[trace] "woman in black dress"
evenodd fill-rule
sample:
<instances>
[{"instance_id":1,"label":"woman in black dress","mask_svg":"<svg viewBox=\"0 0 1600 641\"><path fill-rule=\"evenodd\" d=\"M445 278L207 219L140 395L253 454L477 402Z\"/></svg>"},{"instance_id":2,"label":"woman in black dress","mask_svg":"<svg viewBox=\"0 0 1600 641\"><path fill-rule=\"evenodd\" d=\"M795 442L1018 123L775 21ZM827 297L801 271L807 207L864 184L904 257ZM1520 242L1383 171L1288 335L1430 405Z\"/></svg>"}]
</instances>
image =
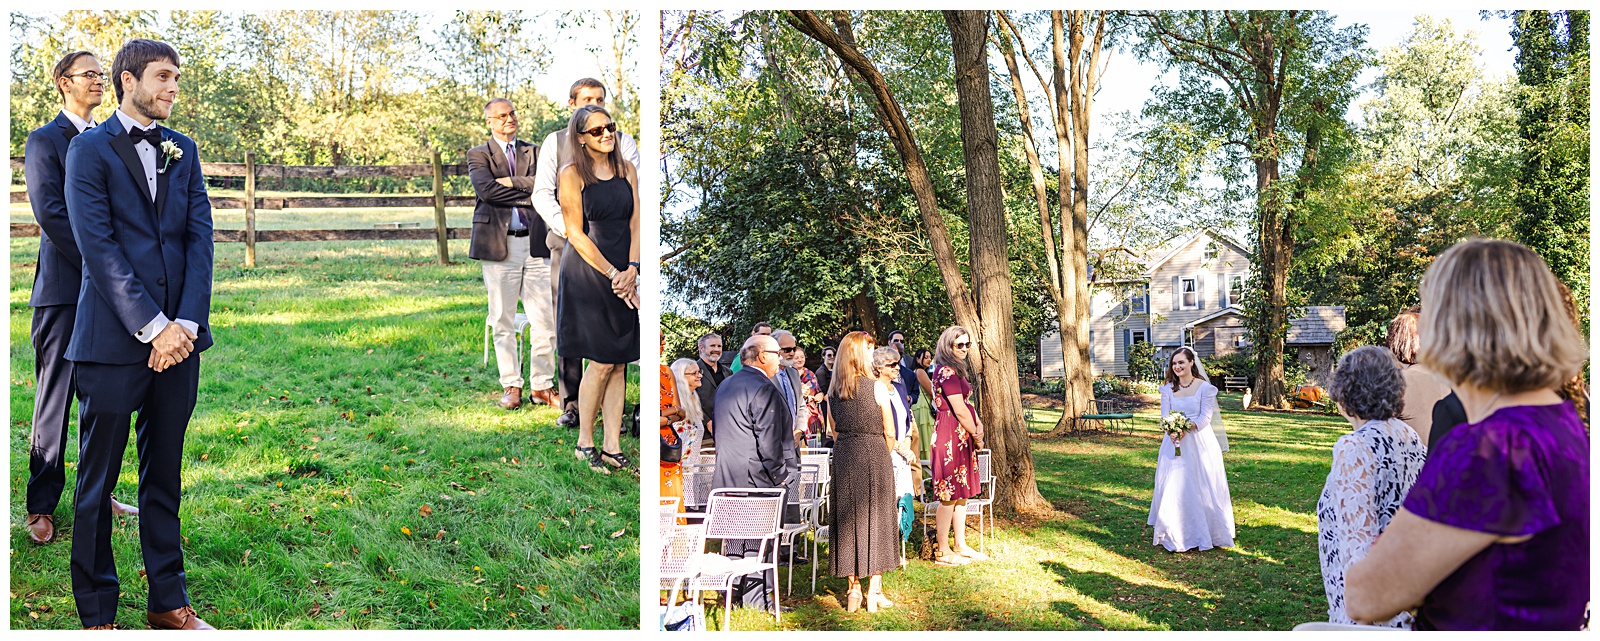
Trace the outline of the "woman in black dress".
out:
<instances>
[{"instance_id":1,"label":"woman in black dress","mask_svg":"<svg viewBox=\"0 0 1600 641\"><path fill-rule=\"evenodd\" d=\"M829 396L830 417L837 437L832 451L830 495L831 553L830 566L834 575L849 577L846 609L853 612L864 601L858 577L871 577L865 599L869 612L894 605L882 595L881 573L899 566L899 529L891 452L893 428L886 416L887 409L876 391L877 382L871 371L872 338L865 331L848 334L839 345Z\"/></svg>"},{"instance_id":2,"label":"woman in black dress","mask_svg":"<svg viewBox=\"0 0 1600 641\"><path fill-rule=\"evenodd\" d=\"M639 207L636 169L622 158L616 147L616 125L604 109L590 104L579 109L570 120L567 143L578 145L569 164L561 169L557 191L571 251L564 253L559 276L557 350L564 357L588 359L578 395L580 433L574 454L598 472L609 473L608 467L625 468L632 465L619 446L623 418L626 364L639 359L639 331L637 278L639 267ZM594 424L597 412L603 415L604 433L603 448L594 448Z\"/></svg>"}]
</instances>

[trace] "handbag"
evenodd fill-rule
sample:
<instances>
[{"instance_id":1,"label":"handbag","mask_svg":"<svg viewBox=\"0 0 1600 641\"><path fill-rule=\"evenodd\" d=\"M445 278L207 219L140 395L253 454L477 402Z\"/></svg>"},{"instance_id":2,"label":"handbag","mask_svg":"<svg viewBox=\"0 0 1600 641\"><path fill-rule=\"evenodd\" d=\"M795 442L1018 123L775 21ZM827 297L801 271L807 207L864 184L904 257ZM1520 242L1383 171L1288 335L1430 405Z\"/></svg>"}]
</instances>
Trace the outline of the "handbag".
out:
<instances>
[{"instance_id":1,"label":"handbag","mask_svg":"<svg viewBox=\"0 0 1600 641\"><path fill-rule=\"evenodd\" d=\"M663 614L661 627L662 631L686 632L699 631L705 631L705 611L702 605L696 602L685 602L678 605L667 608Z\"/></svg>"},{"instance_id":2,"label":"handbag","mask_svg":"<svg viewBox=\"0 0 1600 641\"><path fill-rule=\"evenodd\" d=\"M679 463L682 457L683 445L675 424L661 430L661 441L660 462L665 463Z\"/></svg>"}]
</instances>

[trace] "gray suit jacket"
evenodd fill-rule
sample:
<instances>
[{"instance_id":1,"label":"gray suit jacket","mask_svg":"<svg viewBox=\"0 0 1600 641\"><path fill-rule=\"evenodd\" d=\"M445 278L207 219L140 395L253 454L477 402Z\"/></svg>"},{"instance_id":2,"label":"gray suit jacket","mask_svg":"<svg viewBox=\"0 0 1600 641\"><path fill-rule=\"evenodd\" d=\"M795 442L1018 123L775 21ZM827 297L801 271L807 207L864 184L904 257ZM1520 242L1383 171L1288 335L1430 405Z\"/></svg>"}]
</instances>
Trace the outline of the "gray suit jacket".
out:
<instances>
[{"instance_id":1,"label":"gray suit jacket","mask_svg":"<svg viewBox=\"0 0 1600 641\"><path fill-rule=\"evenodd\" d=\"M714 420L717 448L716 466L713 476L712 488L791 488L800 467L794 450L792 437L793 414L787 407L779 390L759 369L745 368L729 376L717 389Z\"/></svg>"}]
</instances>

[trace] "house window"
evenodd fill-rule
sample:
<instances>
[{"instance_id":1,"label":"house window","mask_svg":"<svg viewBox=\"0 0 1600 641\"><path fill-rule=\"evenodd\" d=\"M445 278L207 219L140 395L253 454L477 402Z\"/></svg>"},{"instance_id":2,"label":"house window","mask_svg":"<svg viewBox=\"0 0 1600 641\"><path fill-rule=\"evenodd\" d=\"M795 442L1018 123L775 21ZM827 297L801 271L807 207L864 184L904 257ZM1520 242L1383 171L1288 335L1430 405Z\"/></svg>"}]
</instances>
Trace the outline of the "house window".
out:
<instances>
[{"instance_id":1,"label":"house window","mask_svg":"<svg viewBox=\"0 0 1600 641\"><path fill-rule=\"evenodd\" d=\"M1244 296L1243 276L1239 275L1230 275L1227 280L1226 301L1223 306L1235 305L1240 303Z\"/></svg>"},{"instance_id":2,"label":"house window","mask_svg":"<svg viewBox=\"0 0 1600 641\"><path fill-rule=\"evenodd\" d=\"M1142 291L1137 291L1128 297L1127 305L1133 314L1142 314L1147 312L1146 304L1147 298L1146 293Z\"/></svg>"},{"instance_id":3,"label":"house window","mask_svg":"<svg viewBox=\"0 0 1600 641\"><path fill-rule=\"evenodd\" d=\"M1216 243L1213 241L1208 243L1204 251L1204 256L1205 260L1210 261L1217 259L1219 254L1219 249Z\"/></svg>"},{"instance_id":4,"label":"house window","mask_svg":"<svg viewBox=\"0 0 1600 641\"><path fill-rule=\"evenodd\" d=\"M1186 327L1183 331L1183 345L1192 347L1194 343L1194 327Z\"/></svg>"},{"instance_id":5,"label":"house window","mask_svg":"<svg viewBox=\"0 0 1600 641\"><path fill-rule=\"evenodd\" d=\"M1180 309L1188 310L1198 308L1198 295L1197 282L1195 278L1185 278L1181 280L1181 294Z\"/></svg>"},{"instance_id":6,"label":"house window","mask_svg":"<svg viewBox=\"0 0 1600 641\"><path fill-rule=\"evenodd\" d=\"M1140 330L1131 330L1131 340L1133 344L1143 343L1148 341L1146 330L1140 329Z\"/></svg>"},{"instance_id":7,"label":"house window","mask_svg":"<svg viewBox=\"0 0 1600 641\"><path fill-rule=\"evenodd\" d=\"M1233 346L1236 348L1242 348L1248 346L1249 342L1245 335L1239 334L1234 336L1233 341Z\"/></svg>"}]
</instances>

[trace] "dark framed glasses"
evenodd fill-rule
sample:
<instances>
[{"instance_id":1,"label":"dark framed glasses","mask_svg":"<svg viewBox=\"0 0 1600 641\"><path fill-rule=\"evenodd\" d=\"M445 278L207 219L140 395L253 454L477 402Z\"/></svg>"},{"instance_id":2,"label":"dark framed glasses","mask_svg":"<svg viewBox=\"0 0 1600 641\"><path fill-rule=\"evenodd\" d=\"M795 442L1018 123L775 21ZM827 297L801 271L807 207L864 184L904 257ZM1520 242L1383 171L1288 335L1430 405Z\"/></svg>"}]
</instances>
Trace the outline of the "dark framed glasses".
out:
<instances>
[{"instance_id":1,"label":"dark framed glasses","mask_svg":"<svg viewBox=\"0 0 1600 641\"><path fill-rule=\"evenodd\" d=\"M601 136L603 132L617 132L617 126L615 122L612 122L605 125L585 130L580 130L580 132L595 137Z\"/></svg>"},{"instance_id":2,"label":"dark framed glasses","mask_svg":"<svg viewBox=\"0 0 1600 641\"><path fill-rule=\"evenodd\" d=\"M971 341L962 341L960 342L954 343L952 347L956 349L968 349L971 345Z\"/></svg>"}]
</instances>

